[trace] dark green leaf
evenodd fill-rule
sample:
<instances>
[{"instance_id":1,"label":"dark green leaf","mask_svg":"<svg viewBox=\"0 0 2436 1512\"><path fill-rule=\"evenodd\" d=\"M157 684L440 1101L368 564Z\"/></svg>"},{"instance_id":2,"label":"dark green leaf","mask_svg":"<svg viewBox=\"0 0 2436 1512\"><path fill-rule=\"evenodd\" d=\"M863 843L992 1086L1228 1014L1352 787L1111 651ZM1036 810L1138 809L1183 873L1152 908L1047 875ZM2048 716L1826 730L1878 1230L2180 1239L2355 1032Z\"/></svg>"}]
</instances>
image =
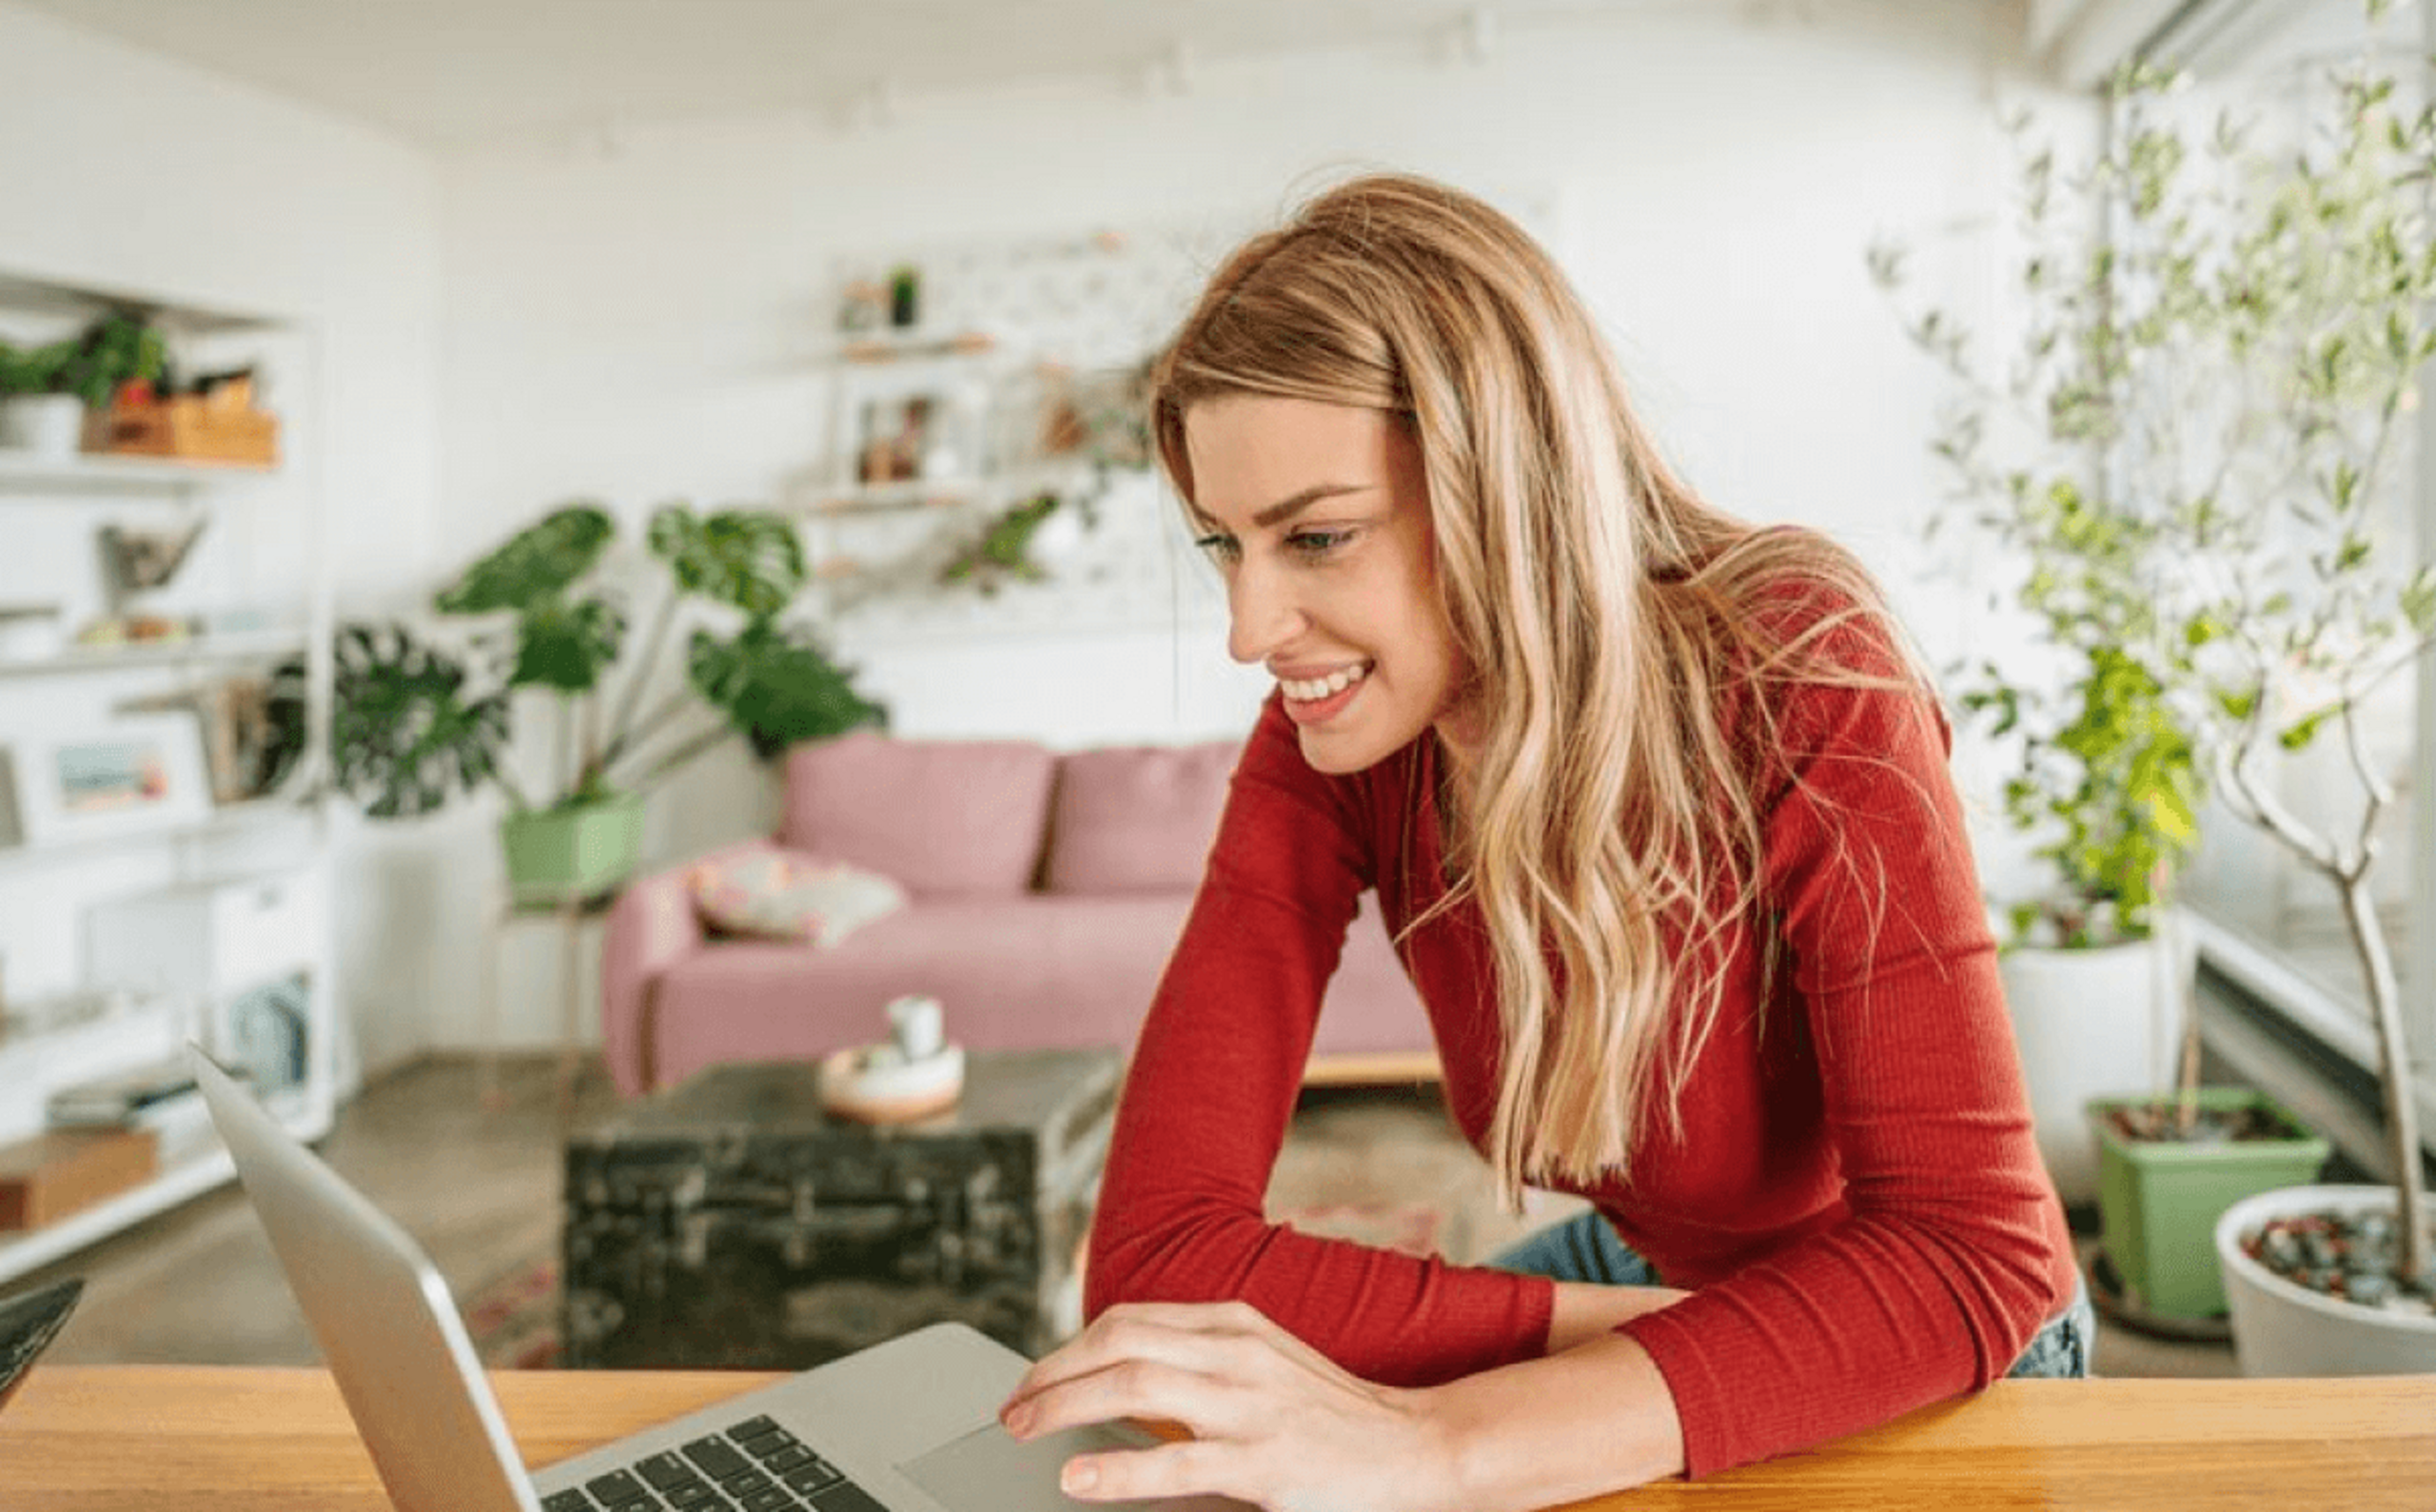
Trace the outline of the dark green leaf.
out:
<instances>
[{"instance_id":1,"label":"dark green leaf","mask_svg":"<svg viewBox=\"0 0 2436 1512\"><path fill-rule=\"evenodd\" d=\"M436 608L450 614L480 614L504 610L526 613L563 594L595 567L615 533L614 520L596 504L579 503L562 507L524 530L468 569L459 581L435 596Z\"/></svg>"}]
</instances>

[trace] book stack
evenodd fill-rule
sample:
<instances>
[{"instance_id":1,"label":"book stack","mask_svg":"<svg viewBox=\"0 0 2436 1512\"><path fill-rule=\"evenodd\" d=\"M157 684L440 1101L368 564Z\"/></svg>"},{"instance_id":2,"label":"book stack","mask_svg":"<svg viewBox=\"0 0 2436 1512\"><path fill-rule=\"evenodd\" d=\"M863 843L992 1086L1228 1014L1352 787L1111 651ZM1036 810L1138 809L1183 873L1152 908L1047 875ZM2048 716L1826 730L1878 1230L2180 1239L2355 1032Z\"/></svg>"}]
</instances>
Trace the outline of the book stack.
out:
<instances>
[{"instance_id":1,"label":"book stack","mask_svg":"<svg viewBox=\"0 0 2436 1512\"><path fill-rule=\"evenodd\" d=\"M160 1161L172 1165L210 1148L215 1138L206 1107L193 1076L180 1059L167 1059L121 1072L61 1088L47 1100L47 1117L54 1129L122 1129L147 1132L154 1138Z\"/></svg>"}]
</instances>

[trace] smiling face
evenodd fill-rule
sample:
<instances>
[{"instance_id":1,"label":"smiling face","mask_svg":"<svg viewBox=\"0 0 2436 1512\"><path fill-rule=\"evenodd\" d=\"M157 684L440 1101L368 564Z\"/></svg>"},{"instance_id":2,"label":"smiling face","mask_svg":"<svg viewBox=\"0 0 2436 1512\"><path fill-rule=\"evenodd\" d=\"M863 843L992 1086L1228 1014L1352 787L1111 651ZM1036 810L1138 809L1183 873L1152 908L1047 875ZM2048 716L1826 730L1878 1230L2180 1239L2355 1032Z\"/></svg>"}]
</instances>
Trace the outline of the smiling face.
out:
<instances>
[{"instance_id":1,"label":"smiling face","mask_svg":"<svg viewBox=\"0 0 2436 1512\"><path fill-rule=\"evenodd\" d=\"M1426 483L1419 444L1394 418L1377 410L1267 396L1232 395L1196 403L1185 416L1184 433L1200 540L1227 579L1230 618L1229 653L1241 662L1262 662L1278 680L1306 759L1318 771L1341 775L1366 769L1452 715L1463 668L1436 585Z\"/></svg>"}]
</instances>

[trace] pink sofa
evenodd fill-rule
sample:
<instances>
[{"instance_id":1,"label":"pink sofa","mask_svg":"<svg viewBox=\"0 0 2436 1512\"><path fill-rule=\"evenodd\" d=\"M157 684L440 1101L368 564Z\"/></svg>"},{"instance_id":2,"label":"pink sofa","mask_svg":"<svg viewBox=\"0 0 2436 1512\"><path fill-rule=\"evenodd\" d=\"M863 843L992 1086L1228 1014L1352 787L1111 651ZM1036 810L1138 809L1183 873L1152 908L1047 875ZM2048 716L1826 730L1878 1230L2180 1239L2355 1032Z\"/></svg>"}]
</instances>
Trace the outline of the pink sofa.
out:
<instances>
[{"instance_id":1,"label":"pink sofa","mask_svg":"<svg viewBox=\"0 0 2436 1512\"><path fill-rule=\"evenodd\" d=\"M1055 753L1026 741L908 741L868 732L798 747L788 756L779 832L716 854L774 845L877 871L902 885L910 902L827 947L713 935L699 922L684 866L642 878L623 890L607 921L602 976L605 1058L619 1090L637 1094L720 1062L815 1058L834 1049L885 1037L884 1004L902 993L939 997L951 1038L974 1049L1103 1046L1129 1050L1195 892L1238 748L1235 742ZM1425 1017L1367 894L1324 1006L1314 1054L1315 1072L1336 1078L1428 1074L1435 1064Z\"/></svg>"}]
</instances>

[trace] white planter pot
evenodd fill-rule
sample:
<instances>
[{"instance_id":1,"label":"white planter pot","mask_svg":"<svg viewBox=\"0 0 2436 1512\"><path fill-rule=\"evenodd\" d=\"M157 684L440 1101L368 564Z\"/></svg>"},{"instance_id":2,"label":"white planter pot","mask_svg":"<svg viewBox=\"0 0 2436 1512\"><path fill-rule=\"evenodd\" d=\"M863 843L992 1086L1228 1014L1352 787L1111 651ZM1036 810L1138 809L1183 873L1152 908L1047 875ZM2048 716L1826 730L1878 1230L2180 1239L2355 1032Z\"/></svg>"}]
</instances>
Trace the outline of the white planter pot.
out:
<instances>
[{"instance_id":1,"label":"white planter pot","mask_svg":"<svg viewBox=\"0 0 2436 1512\"><path fill-rule=\"evenodd\" d=\"M2000 958L2000 972L2024 1070L2039 1149L2062 1199L2069 1203L2095 1202L2098 1190L2097 1147L2084 1109L2092 1098L2135 1096L2166 1086L2171 1077L2174 1033L2157 1005L2163 958L2153 940L2080 950L2025 947L2007 949Z\"/></svg>"},{"instance_id":2,"label":"white planter pot","mask_svg":"<svg viewBox=\"0 0 2436 1512\"><path fill-rule=\"evenodd\" d=\"M2308 1186L2276 1189L2236 1203L2221 1216L2214 1232L2239 1365L2246 1376L2276 1378L2436 1373L2436 1319L2404 1316L2333 1298L2282 1278L2243 1252L2240 1238L2271 1219L2315 1211L2342 1213L2394 1212L2398 1202L2393 1188L2366 1186Z\"/></svg>"},{"instance_id":3,"label":"white planter pot","mask_svg":"<svg viewBox=\"0 0 2436 1512\"><path fill-rule=\"evenodd\" d=\"M85 422L85 402L73 395L20 395L0 402L0 448L29 452L50 458L73 457L81 450Z\"/></svg>"}]
</instances>

